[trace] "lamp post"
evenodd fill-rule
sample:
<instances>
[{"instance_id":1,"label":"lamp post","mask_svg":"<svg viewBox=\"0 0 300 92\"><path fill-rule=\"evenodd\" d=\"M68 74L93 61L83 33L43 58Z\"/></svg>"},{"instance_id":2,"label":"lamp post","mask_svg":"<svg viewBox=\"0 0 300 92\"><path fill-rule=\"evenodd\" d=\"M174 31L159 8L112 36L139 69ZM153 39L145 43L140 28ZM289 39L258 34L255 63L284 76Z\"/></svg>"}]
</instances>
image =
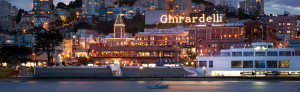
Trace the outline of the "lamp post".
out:
<instances>
[{"instance_id":1,"label":"lamp post","mask_svg":"<svg viewBox=\"0 0 300 92\"><path fill-rule=\"evenodd\" d=\"M206 71L206 67L203 67L204 75L205 78Z\"/></svg>"},{"instance_id":2,"label":"lamp post","mask_svg":"<svg viewBox=\"0 0 300 92\"><path fill-rule=\"evenodd\" d=\"M140 69L141 75L141 79L142 77L142 71L143 67L141 65Z\"/></svg>"}]
</instances>

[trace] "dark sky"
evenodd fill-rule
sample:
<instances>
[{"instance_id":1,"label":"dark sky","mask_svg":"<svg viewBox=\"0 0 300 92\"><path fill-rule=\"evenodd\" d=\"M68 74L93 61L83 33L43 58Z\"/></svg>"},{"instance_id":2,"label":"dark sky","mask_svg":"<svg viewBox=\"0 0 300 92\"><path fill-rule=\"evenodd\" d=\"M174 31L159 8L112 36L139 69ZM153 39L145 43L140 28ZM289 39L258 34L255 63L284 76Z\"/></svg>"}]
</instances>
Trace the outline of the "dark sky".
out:
<instances>
[{"instance_id":1,"label":"dark sky","mask_svg":"<svg viewBox=\"0 0 300 92\"><path fill-rule=\"evenodd\" d=\"M265 4L265 13L268 14L283 14L284 11L287 11L291 13L292 14L300 15L300 0L264 0ZM32 8L32 1L34 0L9 0L13 5L19 7L17 8L22 8L26 10L31 10ZM58 2L65 2L67 5L69 1L75 1L73 0L54 0L54 2L55 6Z\"/></svg>"}]
</instances>

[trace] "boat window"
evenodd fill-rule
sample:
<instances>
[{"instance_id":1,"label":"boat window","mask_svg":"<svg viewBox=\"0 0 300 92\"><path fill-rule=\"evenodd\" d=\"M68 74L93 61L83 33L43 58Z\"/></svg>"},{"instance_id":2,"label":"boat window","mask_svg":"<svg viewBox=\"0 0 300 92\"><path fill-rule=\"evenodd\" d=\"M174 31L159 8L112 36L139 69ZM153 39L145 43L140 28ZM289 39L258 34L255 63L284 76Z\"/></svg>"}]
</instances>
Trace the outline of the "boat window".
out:
<instances>
[{"instance_id":1,"label":"boat window","mask_svg":"<svg viewBox=\"0 0 300 92\"><path fill-rule=\"evenodd\" d=\"M278 55L283 56L291 56L291 52L289 51L282 51L278 53L280 54Z\"/></svg>"},{"instance_id":2,"label":"boat window","mask_svg":"<svg viewBox=\"0 0 300 92\"><path fill-rule=\"evenodd\" d=\"M230 52L223 52L222 51L221 56L230 56Z\"/></svg>"},{"instance_id":3,"label":"boat window","mask_svg":"<svg viewBox=\"0 0 300 92\"><path fill-rule=\"evenodd\" d=\"M267 61L267 68L277 68L277 61L273 60L275 61Z\"/></svg>"},{"instance_id":4,"label":"boat window","mask_svg":"<svg viewBox=\"0 0 300 92\"><path fill-rule=\"evenodd\" d=\"M267 56L277 56L277 52L275 51L269 51L271 52L267 52Z\"/></svg>"},{"instance_id":5,"label":"boat window","mask_svg":"<svg viewBox=\"0 0 300 92\"><path fill-rule=\"evenodd\" d=\"M263 60L257 60L259 61L255 61L255 68L265 68L265 61Z\"/></svg>"},{"instance_id":6,"label":"boat window","mask_svg":"<svg viewBox=\"0 0 300 92\"><path fill-rule=\"evenodd\" d=\"M232 52L232 56L242 56L242 52Z\"/></svg>"},{"instance_id":7,"label":"boat window","mask_svg":"<svg viewBox=\"0 0 300 92\"><path fill-rule=\"evenodd\" d=\"M289 68L289 61L287 60L280 60L279 63L279 68Z\"/></svg>"},{"instance_id":8,"label":"boat window","mask_svg":"<svg viewBox=\"0 0 300 92\"><path fill-rule=\"evenodd\" d=\"M265 56L265 52L255 52L255 56Z\"/></svg>"},{"instance_id":9,"label":"boat window","mask_svg":"<svg viewBox=\"0 0 300 92\"><path fill-rule=\"evenodd\" d=\"M209 61L209 68L213 68L213 61Z\"/></svg>"},{"instance_id":10,"label":"boat window","mask_svg":"<svg viewBox=\"0 0 300 92\"><path fill-rule=\"evenodd\" d=\"M253 68L253 61L243 61L243 68Z\"/></svg>"},{"instance_id":11,"label":"boat window","mask_svg":"<svg viewBox=\"0 0 300 92\"><path fill-rule=\"evenodd\" d=\"M244 52L244 56L254 56L254 52Z\"/></svg>"},{"instance_id":12,"label":"boat window","mask_svg":"<svg viewBox=\"0 0 300 92\"><path fill-rule=\"evenodd\" d=\"M300 56L300 51L295 51L295 56Z\"/></svg>"},{"instance_id":13,"label":"boat window","mask_svg":"<svg viewBox=\"0 0 300 92\"><path fill-rule=\"evenodd\" d=\"M205 61L199 61L199 67L202 68L208 66L206 64L208 63Z\"/></svg>"},{"instance_id":14,"label":"boat window","mask_svg":"<svg viewBox=\"0 0 300 92\"><path fill-rule=\"evenodd\" d=\"M242 65L241 61L231 61L231 68L241 68Z\"/></svg>"}]
</instances>

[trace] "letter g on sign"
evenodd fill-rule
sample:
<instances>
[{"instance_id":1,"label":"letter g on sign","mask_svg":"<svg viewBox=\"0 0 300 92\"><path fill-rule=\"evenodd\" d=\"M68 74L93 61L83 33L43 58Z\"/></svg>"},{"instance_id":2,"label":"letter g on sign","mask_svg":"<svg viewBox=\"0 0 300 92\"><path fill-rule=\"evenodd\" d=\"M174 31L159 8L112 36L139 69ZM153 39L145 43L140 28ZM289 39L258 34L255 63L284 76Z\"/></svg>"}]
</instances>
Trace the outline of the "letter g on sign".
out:
<instances>
[{"instance_id":1,"label":"letter g on sign","mask_svg":"<svg viewBox=\"0 0 300 92\"><path fill-rule=\"evenodd\" d=\"M162 15L160 19L161 23L167 23L168 21L168 19L166 15Z\"/></svg>"}]
</instances>

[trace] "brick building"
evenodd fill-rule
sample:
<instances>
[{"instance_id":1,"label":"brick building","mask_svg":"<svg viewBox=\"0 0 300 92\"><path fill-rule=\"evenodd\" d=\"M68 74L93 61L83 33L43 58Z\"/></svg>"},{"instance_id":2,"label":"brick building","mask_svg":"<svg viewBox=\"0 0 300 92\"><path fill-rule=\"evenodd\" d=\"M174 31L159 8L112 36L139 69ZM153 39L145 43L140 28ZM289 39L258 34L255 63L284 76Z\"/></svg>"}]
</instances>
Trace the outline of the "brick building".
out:
<instances>
[{"instance_id":1,"label":"brick building","mask_svg":"<svg viewBox=\"0 0 300 92\"><path fill-rule=\"evenodd\" d=\"M140 32L136 34L135 35L137 41L139 41L139 45L148 46L157 45L155 46L172 45L187 45L188 41L188 29L182 28L177 28L175 29L145 29L145 32Z\"/></svg>"},{"instance_id":2,"label":"brick building","mask_svg":"<svg viewBox=\"0 0 300 92\"><path fill-rule=\"evenodd\" d=\"M293 39L297 37L297 18L296 16L288 15L284 16L286 15L280 15L278 16L273 16L269 17L269 23L277 28L277 36L278 36L284 39Z\"/></svg>"},{"instance_id":3,"label":"brick building","mask_svg":"<svg viewBox=\"0 0 300 92\"><path fill-rule=\"evenodd\" d=\"M195 47L197 56L198 55L220 55L220 50L223 49L228 49L231 47L229 46L234 46L236 48L247 48L252 47L251 44L253 42L259 42L263 41L268 42L272 42L276 45L276 31L274 27L264 24L260 22L254 21L255 22L239 23L240 24L231 23L216 25L215 24L209 25L197 25L189 28L189 44ZM262 30L264 30L264 34L262 34ZM263 36L264 40L261 40ZM262 26L263 29L259 28Z\"/></svg>"}]
</instances>

